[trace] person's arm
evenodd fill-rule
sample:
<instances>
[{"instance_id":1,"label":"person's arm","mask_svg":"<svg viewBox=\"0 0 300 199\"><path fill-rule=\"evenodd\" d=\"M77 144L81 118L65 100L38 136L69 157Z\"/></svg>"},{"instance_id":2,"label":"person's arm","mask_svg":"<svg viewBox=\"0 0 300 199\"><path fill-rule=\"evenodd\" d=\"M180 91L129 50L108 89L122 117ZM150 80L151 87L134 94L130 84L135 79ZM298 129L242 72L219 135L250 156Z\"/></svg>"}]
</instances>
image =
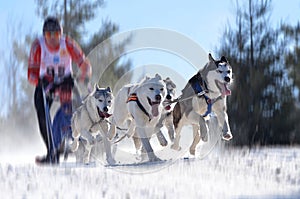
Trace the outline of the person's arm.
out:
<instances>
[{"instance_id":1,"label":"person's arm","mask_svg":"<svg viewBox=\"0 0 300 199\"><path fill-rule=\"evenodd\" d=\"M81 48L76 41L71 38L67 36L66 37L66 46L71 56L72 60L73 61L78 65L81 71L81 73L80 80L83 81L87 78L91 78L92 72L92 68L90 63L88 59L86 58L84 53Z\"/></svg>"},{"instance_id":2,"label":"person's arm","mask_svg":"<svg viewBox=\"0 0 300 199\"><path fill-rule=\"evenodd\" d=\"M28 81L32 84L36 86L38 84L39 78L40 67L41 55L41 47L38 39L36 39L32 44L28 60L28 69L27 73Z\"/></svg>"}]
</instances>

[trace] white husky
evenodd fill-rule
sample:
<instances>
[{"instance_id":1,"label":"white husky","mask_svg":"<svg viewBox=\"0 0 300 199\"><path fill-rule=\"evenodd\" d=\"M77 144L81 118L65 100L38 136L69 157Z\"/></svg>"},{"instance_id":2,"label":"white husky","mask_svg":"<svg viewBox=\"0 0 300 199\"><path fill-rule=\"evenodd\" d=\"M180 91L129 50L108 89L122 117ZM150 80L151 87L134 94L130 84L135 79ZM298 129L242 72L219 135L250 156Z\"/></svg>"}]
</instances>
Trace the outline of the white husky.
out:
<instances>
[{"instance_id":1,"label":"white husky","mask_svg":"<svg viewBox=\"0 0 300 199\"><path fill-rule=\"evenodd\" d=\"M166 96L163 102L163 108L161 116L154 130L155 133L161 146L167 146L168 142L161 130L161 129L164 125L167 129L169 138L173 143L174 137L174 129L172 112L174 107L172 103L172 102L175 98L175 92L176 86L174 82L168 77L167 78L163 80L166 86ZM136 148L137 152L138 150L139 152L141 145L140 139L139 139L134 136L134 141Z\"/></svg>"},{"instance_id":2,"label":"white husky","mask_svg":"<svg viewBox=\"0 0 300 199\"><path fill-rule=\"evenodd\" d=\"M106 154L106 159L109 164L115 164L115 161L111 153L111 145L109 140L114 136L114 131L109 131L109 125L106 119L112 115L109 114L112 104L113 96L110 88L99 88L96 84L93 91L93 92L87 96L83 103L73 114L71 122L72 131L72 135L74 139L70 149L74 152L78 149L79 143L79 139L83 139L85 144L85 148L83 160L86 165L90 162L90 156L91 150L97 140L103 140Z\"/></svg>"},{"instance_id":3,"label":"white husky","mask_svg":"<svg viewBox=\"0 0 300 199\"><path fill-rule=\"evenodd\" d=\"M180 149L179 143L181 130L184 125L193 125L194 140L190 148L190 154L195 155L196 147L200 140L207 141L208 128L205 120L209 119L210 111L214 112L218 120L218 126L223 130L223 139L228 140L232 138L228 120L226 101L226 96L231 94L231 92L228 88L228 86L232 81L232 69L226 58L223 56L220 61L215 61L209 53L209 61L202 70L199 71L194 77L194 83L198 83L198 87L200 87L201 92L197 95L193 86L190 81L183 90L179 102L176 103L173 113L173 120L176 134L174 142L171 148L178 150Z\"/></svg>"},{"instance_id":4,"label":"white husky","mask_svg":"<svg viewBox=\"0 0 300 199\"><path fill-rule=\"evenodd\" d=\"M155 127L160 119L163 107L162 102L165 97L166 89L165 84L162 79L160 75L156 74L154 78L146 77L139 83L132 85L127 85L121 88L117 94L115 98L113 116L113 123L118 127L128 127L127 135L130 137L136 132L138 136L141 140L143 148L146 150L149 161L153 161L160 160L154 153L149 141L149 139L155 132Z\"/></svg>"}]
</instances>

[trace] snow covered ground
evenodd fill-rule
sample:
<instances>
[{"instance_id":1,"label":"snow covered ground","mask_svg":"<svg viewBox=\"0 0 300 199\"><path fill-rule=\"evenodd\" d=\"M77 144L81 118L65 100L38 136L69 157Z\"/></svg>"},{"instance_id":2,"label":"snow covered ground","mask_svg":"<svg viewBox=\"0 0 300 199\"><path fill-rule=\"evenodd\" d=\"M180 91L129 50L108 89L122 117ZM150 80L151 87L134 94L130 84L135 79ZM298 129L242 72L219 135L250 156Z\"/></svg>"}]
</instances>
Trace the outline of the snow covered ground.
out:
<instances>
[{"instance_id":1,"label":"snow covered ground","mask_svg":"<svg viewBox=\"0 0 300 199\"><path fill-rule=\"evenodd\" d=\"M103 157L97 157L95 163L88 166L76 164L73 156L66 162L61 162L59 166L38 166L33 162L36 155L46 153L40 137L36 132L36 139L31 139L30 143L21 137L4 136L0 149L0 199L23 198L89 198L126 199L145 198L154 199L158 198L173 199L191 198L244 199L248 198L261 199L300 199L300 146L286 147L261 147L249 149L245 148L235 149L224 146L224 140L215 144L220 137L217 133L215 123L211 122L209 128L213 130L210 134L208 143L201 143L197 150L196 158L189 157L188 159L182 158L187 156L188 147L191 143L191 127L183 129L181 142L182 150L177 152L167 147L160 147L156 138L151 139L154 150L158 157L173 161L167 161L162 163L133 166L118 166L112 167L104 166ZM131 140L127 138L118 144L115 157L118 162L125 164L137 162L135 151Z\"/></svg>"},{"instance_id":2,"label":"snow covered ground","mask_svg":"<svg viewBox=\"0 0 300 199\"><path fill-rule=\"evenodd\" d=\"M269 199L274 198L300 198L300 147L282 148L284 147L272 148L240 149L229 149L218 145L209 155L204 158L186 159L181 158L176 160L170 164L168 162L160 164L133 166L134 170L131 171L122 167L106 167L100 164L93 164L90 166L78 165L68 162L53 167L47 166L36 166L31 159L22 156L22 159L10 159L1 160L0 169L0 176L1 198L123 198L127 199L132 198L170 198L174 199L179 198L265 198Z\"/></svg>"}]
</instances>

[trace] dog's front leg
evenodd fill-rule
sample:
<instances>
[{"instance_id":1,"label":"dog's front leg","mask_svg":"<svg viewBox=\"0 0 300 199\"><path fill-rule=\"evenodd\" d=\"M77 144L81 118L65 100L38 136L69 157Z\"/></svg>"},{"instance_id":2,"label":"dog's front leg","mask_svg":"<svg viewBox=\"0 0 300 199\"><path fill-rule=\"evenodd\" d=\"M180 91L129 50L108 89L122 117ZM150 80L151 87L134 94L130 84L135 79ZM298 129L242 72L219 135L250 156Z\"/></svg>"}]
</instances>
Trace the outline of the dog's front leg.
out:
<instances>
[{"instance_id":1,"label":"dog's front leg","mask_svg":"<svg viewBox=\"0 0 300 199\"><path fill-rule=\"evenodd\" d=\"M175 136L173 144L171 146L172 149L180 151L178 150L181 150L181 148L179 144L181 136L181 131L183 126L182 121L183 120L180 120L175 129Z\"/></svg>"},{"instance_id":2,"label":"dog's front leg","mask_svg":"<svg viewBox=\"0 0 300 199\"><path fill-rule=\"evenodd\" d=\"M172 114L168 115L165 119L165 125L168 131L168 133L169 137L172 142L174 141L174 132L175 134L174 130L173 119Z\"/></svg>"},{"instance_id":3,"label":"dog's front leg","mask_svg":"<svg viewBox=\"0 0 300 199\"><path fill-rule=\"evenodd\" d=\"M109 165L115 165L116 163L116 162L112 155L111 148L111 144L109 140L108 141L107 137L105 137L103 138L104 144L104 145L106 153L106 160Z\"/></svg>"},{"instance_id":4,"label":"dog's front leg","mask_svg":"<svg viewBox=\"0 0 300 199\"><path fill-rule=\"evenodd\" d=\"M193 129L193 136L194 138L191 146L190 147L190 153L191 155L195 155L196 147L197 145L200 141L200 130L199 125L195 124L192 125Z\"/></svg>"},{"instance_id":5,"label":"dog's front leg","mask_svg":"<svg viewBox=\"0 0 300 199\"><path fill-rule=\"evenodd\" d=\"M166 116L168 114L162 114L158 122L155 127L154 131L157 136L158 141L159 141L161 146L167 146L168 142L162 132L161 129L163 126L164 120L165 122Z\"/></svg>"},{"instance_id":6,"label":"dog's front leg","mask_svg":"<svg viewBox=\"0 0 300 199\"><path fill-rule=\"evenodd\" d=\"M230 128L229 123L228 116L226 112L224 110L223 116L224 114L224 121L222 130L223 134L222 137L223 139L228 141L233 138Z\"/></svg>"},{"instance_id":7,"label":"dog's front leg","mask_svg":"<svg viewBox=\"0 0 300 199\"><path fill-rule=\"evenodd\" d=\"M83 130L81 136L82 138L83 136L83 139L87 140L88 143L93 145L95 143L95 139L94 138L91 134L90 131Z\"/></svg>"},{"instance_id":8,"label":"dog's front leg","mask_svg":"<svg viewBox=\"0 0 300 199\"><path fill-rule=\"evenodd\" d=\"M229 124L228 117L226 110L226 101L225 99L221 101L220 101L214 105L215 107L214 112L215 112L217 116L218 122L219 127L222 129L222 137L223 139L228 141L228 140L232 139L233 136L232 136Z\"/></svg>"},{"instance_id":9,"label":"dog's front leg","mask_svg":"<svg viewBox=\"0 0 300 199\"><path fill-rule=\"evenodd\" d=\"M161 161L161 159L156 156L153 151L153 148L152 148L150 143L148 137L146 136L145 127L136 127L136 130L141 140L143 148L146 150L148 158L149 158L149 161Z\"/></svg>"},{"instance_id":10,"label":"dog's front leg","mask_svg":"<svg viewBox=\"0 0 300 199\"><path fill-rule=\"evenodd\" d=\"M106 160L109 165L113 165L117 163L116 162L113 157L112 155L111 148L111 142L109 140L107 133L108 128L105 128L102 124L102 129L100 131L101 134L103 139L103 142L106 154ZM107 131L102 131L105 130Z\"/></svg>"},{"instance_id":11,"label":"dog's front leg","mask_svg":"<svg viewBox=\"0 0 300 199\"><path fill-rule=\"evenodd\" d=\"M85 150L83 155L85 156L83 158L84 164L89 164L90 162L90 158L91 150L93 146L93 145L90 144L88 140L85 146Z\"/></svg>"},{"instance_id":12,"label":"dog's front leg","mask_svg":"<svg viewBox=\"0 0 300 199\"><path fill-rule=\"evenodd\" d=\"M116 136L116 128L115 124L111 123L108 133L108 139L111 140Z\"/></svg>"}]
</instances>

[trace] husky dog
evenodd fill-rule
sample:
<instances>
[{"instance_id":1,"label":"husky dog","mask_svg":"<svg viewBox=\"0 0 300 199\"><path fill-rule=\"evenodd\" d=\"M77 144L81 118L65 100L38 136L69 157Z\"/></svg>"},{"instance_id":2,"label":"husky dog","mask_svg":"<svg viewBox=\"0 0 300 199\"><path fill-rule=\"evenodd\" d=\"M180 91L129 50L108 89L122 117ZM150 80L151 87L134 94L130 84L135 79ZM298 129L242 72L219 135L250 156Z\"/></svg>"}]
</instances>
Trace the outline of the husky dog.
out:
<instances>
[{"instance_id":1,"label":"husky dog","mask_svg":"<svg viewBox=\"0 0 300 199\"><path fill-rule=\"evenodd\" d=\"M164 108L162 112L161 117L155 128L155 132L157 132L157 137L159 141L162 146L166 146L168 143L166 139L162 133L160 129L164 126L166 127L168 131L169 138L173 143L174 137L174 129L172 112L173 110L172 101L174 100L175 96L175 92L176 86L174 82L168 77L167 78L163 80L166 85L166 92L167 90L166 96L163 102L163 106Z\"/></svg>"},{"instance_id":2,"label":"husky dog","mask_svg":"<svg viewBox=\"0 0 300 199\"><path fill-rule=\"evenodd\" d=\"M231 92L228 88L228 86L232 81L232 69L227 59L223 56L220 61L215 61L209 53L209 62L205 65L203 69L198 72L189 82L182 91L181 99L176 104L173 111L173 121L176 133L173 145L170 147L176 150L180 150L179 142L181 130L184 125L192 125L193 127L194 140L190 148L190 154L195 155L196 147L200 140L207 141L208 128L206 122L209 118L210 112L214 112L218 120L218 126L223 130L223 139L230 140L232 136L229 125L228 120L226 101L226 96L231 94ZM200 89L197 93L196 91L196 86Z\"/></svg>"},{"instance_id":3,"label":"husky dog","mask_svg":"<svg viewBox=\"0 0 300 199\"><path fill-rule=\"evenodd\" d=\"M108 121L105 119L111 116L109 113L112 105L113 95L109 87L105 88L99 88L96 84L92 93L88 95L81 106L73 113L71 123L72 131L72 135L74 139L70 149L74 152L78 149L79 143L79 139L85 140L81 142L85 144L85 148L83 160L86 165L90 162L90 156L91 150L97 140L103 140L106 154L106 159L109 164L115 164L115 161L111 153L111 145L109 140L114 136L114 131L110 131Z\"/></svg>"},{"instance_id":4,"label":"husky dog","mask_svg":"<svg viewBox=\"0 0 300 199\"><path fill-rule=\"evenodd\" d=\"M132 85L127 85L121 88L116 96L114 104L113 122L116 126L121 127L125 126L128 127L127 136L131 138L135 132L139 139L141 139L142 145L146 152L148 157L149 161L155 161L160 160L154 153L149 141L149 139L155 132L154 130L161 116L162 110L163 109L162 102L165 97L166 89L165 84L162 79L160 75L156 74L154 78L146 77L139 83Z\"/></svg>"},{"instance_id":5,"label":"husky dog","mask_svg":"<svg viewBox=\"0 0 300 199\"><path fill-rule=\"evenodd\" d=\"M161 129L164 125L166 127L168 131L169 138L173 143L174 137L174 129L172 113L173 108L172 103L175 97L175 92L176 86L174 82L168 77L167 78L163 80L166 86L166 96L162 104L163 104L163 108L160 119L159 120L155 127L154 131L161 146L167 146L168 142L164 135L161 131ZM137 153L141 150L141 140L140 140L138 135L134 134L133 138ZM142 151L144 151L143 148Z\"/></svg>"},{"instance_id":6,"label":"husky dog","mask_svg":"<svg viewBox=\"0 0 300 199\"><path fill-rule=\"evenodd\" d=\"M172 101L174 100L175 94L176 85L175 84L168 76L164 81L164 82L166 85L167 94L165 99L163 102L163 106L164 108L159 121L156 127L157 136L159 141L162 146L166 146L168 144L160 129L165 125L168 131L169 138L173 143L174 137L174 133L173 118L172 114L173 106L171 106Z\"/></svg>"}]
</instances>

